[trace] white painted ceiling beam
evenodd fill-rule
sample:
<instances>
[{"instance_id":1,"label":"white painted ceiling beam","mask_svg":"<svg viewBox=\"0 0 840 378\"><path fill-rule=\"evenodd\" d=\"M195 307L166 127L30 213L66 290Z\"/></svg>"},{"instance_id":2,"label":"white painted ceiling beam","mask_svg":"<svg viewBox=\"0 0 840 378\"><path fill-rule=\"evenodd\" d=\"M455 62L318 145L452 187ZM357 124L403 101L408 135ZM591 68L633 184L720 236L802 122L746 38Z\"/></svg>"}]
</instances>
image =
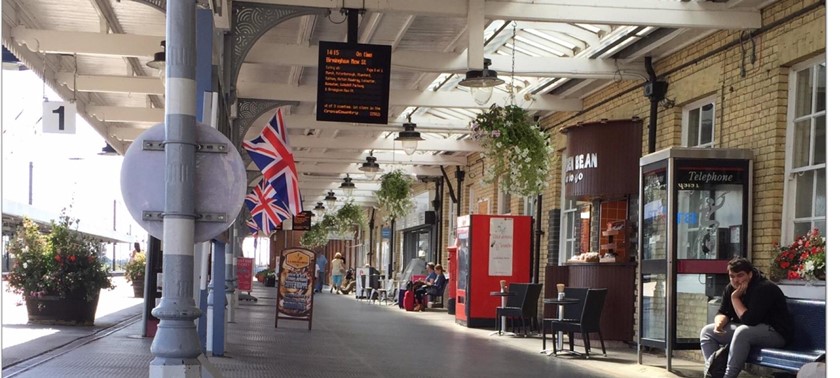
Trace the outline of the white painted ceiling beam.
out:
<instances>
[{"instance_id":1,"label":"white painted ceiling beam","mask_svg":"<svg viewBox=\"0 0 840 378\"><path fill-rule=\"evenodd\" d=\"M343 193L340 188L341 180L321 181L307 181L305 176L299 180L299 187L302 189L332 190L338 193ZM356 182L354 179L355 188L354 192L359 193L370 193L380 190L380 183L368 183L368 184Z\"/></svg>"},{"instance_id":2,"label":"white painted ceiling beam","mask_svg":"<svg viewBox=\"0 0 840 378\"><path fill-rule=\"evenodd\" d=\"M108 76L100 75L96 76L92 75L79 75L75 77L75 85L74 82L74 74L71 72L59 72L56 76L57 82L71 90L75 89L79 92L125 93L141 94L164 95L164 87L163 83L159 78L153 77Z\"/></svg>"},{"instance_id":3,"label":"white painted ceiling beam","mask_svg":"<svg viewBox=\"0 0 840 378\"><path fill-rule=\"evenodd\" d=\"M467 165L467 158L463 156L444 155L440 154L438 155L416 153L410 156L401 151L394 153L391 151L374 151L374 156L379 164L389 164L396 163L437 166L442 165L446 166L453 165ZM351 161L364 162L369 155L367 152L331 152L327 155L320 153L297 151L294 154L296 161L319 162L344 162ZM419 143L425 143L425 140Z\"/></svg>"},{"instance_id":4,"label":"white painted ceiling beam","mask_svg":"<svg viewBox=\"0 0 840 378\"><path fill-rule=\"evenodd\" d=\"M688 2L653 0L600 0L596 2L587 0L566 0L543 4L525 3L505 1L485 1L485 18L491 20L512 20L577 23L626 25L638 25L682 28L752 29L761 27L760 11L752 9L733 9L725 4L710 2ZM393 12L429 16L467 18L469 0L370 0L251 0L259 3L316 7L335 9L356 7L365 9L370 12Z\"/></svg>"},{"instance_id":5,"label":"white painted ceiling beam","mask_svg":"<svg viewBox=\"0 0 840 378\"><path fill-rule=\"evenodd\" d=\"M149 58L161 50L160 41L163 37L122 34L114 34L26 29L18 26L12 33L17 42L24 44L33 51L52 53ZM520 56L517 72L522 75L540 76L610 78L615 70L614 63L604 61L569 58L540 58ZM392 55L392 69L436 73L465 72L468 68L468 52L454 53L405 50L397 50ZM257 49L253 49L247 58L243 69L254 69L249 65L258 64L310 67L318 67L318 47L268 43L261 43ZM485 56L493 61L493 68L498 71L511 72L511 61L509 57L497 54L489 54ZM163 86L148 85L127 89L135 93L163 95ZM644 72L643 66L619 61L619 65L625 69ZM285 51L281 57L275 56L277 51ZM78 83L79 89L85 88L85 83ZM85 76L92 80L95 76Z\"/></svg>"},{"instance_id":6,"label":"white painted ceiling beam","mask_svg":"<svg viewBox=\"0 0 840 378\"><path fill-rule=\"evenodd\" d=\"M398 132L402 130L402 122L393 122L389 125L361 124L315 121L315 115L289 115L284 118L286 125L289 129L310 129L330 131L349 131ZM104 106L88 106L88 113L102 121L109 122L144 123L153 124L163 122L164 110L157 108L124 107ZM456 134L469 133L468 122L460 121L435 121L413 120L418 126L416 130L422 133L452 133ZM113 127L109 129L110 134L122 140L134 140L145 128L133 128ZM409 162L414 160L400 151L397 155L397 161L404 161ZM413 159L422 163L426 161L419 157L427 155L416 155ZM252 126L248 135L252 135L260 129ZM418 144L431 143L436 143L436 140L428 139ZM458 160L451 162L451 158L444 161L459 164L466 164ZM393 160L390 151L385 158L389 161ZM364 161L366 154L359 159ZM376 156L381 159L386 156L381 157L377 154Z\"/></svg>"},{"instance_id":7,"label":"white painted ceiling beam","mask_svg":"<svg viewBox=\"0 0 840 378\"><path fill-rule=\"evenodd\" d=\"M524 56L516 56L517 62L516 73L522 75L556 77L612 78L616 68L612 61L595 60L566 57L530 57ZM391 65L393 70L400 70L433 73L462 73L468 70L468 50L461 53L436 52L409 50L397 50L392 53ZM246 59L243 70L258 69L255 65L272 65L318 67L318 46L305 46L271 43L261 43L257 49L253 49ZM492 69L502 72L510 72L512 65L511 56L487 53L483 56L493 61ZM643 64L618 60L618 64L623 69L645 72ZM283 51L282 56L276 56L276 51Z\"/></svg>"},{"instance_id":8,"label":"white painted ceiling beam","mask_svg":"<svg viewBox=\"0 0 840 378\"><path fill-rule=\"evenodd\" d=\"M363 162L353 163L325 163L327 164L304 162L296 163L296 167L299 173L306 172L311 172L323 174L335 173L342 176L346 173L353 172L360 172L359 168ZM417 175L432 176L441 176L440 168L436 168L419 166L400 165L398 169L402 169L405 173ZM387 166L391 166L390 164L382 165L380 163L380 167ZM340 184L340 181L335 184Z\"/></svg>"},{"instance_id":9,"label":"white painted ceiling beam","mask_svg":"<svg viewBox=\"0 0 840 378\"><path fill-rule=\"evenodd\" d=\"M327 138L303 137L291 139L291 143L294 148L315 148L338 149L363 150L385 150L389 151L395 148L393 140L379 139L373 139L362 137L342 137L338 139ZM419 142L417 149L419 151L448 151L479 152L484 151L478 141L469 140L439 139L433 143ZM396 149L401 149L398 143Z\"/></svg>"},{"instance_id":10,"label":"white painted ceiling beam","mask_svg":"<svg viewBox=\"0 0 840 378\"><path fill-rule=\"evenodd\" d=\"M293 114L291 115L284 115L284 122L287 128L292 129L310 129L352 131L395 132L403 131L403 122L391 122L387 125L377 124L348 123L336 122L317 121L314 114ZM417 125L415 130L422 133L428 132L441 133L467 133L470 131L468 122L460 121L428 121L413 119L411 121Z\"/></svg>"},{"instance_id":11,"label":"white painted ceiling beam","mask_svg":"<svg viewBox=\"0 0 840 378\"><path fill-rule=\"evenodd\" d=\"M145 123L159 123L164 121L164 110L157 108L124 107L102 106L97 106L89 105L86 109L87 113L93 117L102 121L111 122L125 122L134 123L138 122Z\"/></svg>"},{"instance_id":12,"label":"white painted ceiling beam","mask_svg":"<svg viewBox=\"0 0 840 378\"><path fill-rule=\"evenodd\" d=\"M161 36L150 36L127 34L109 34L89 32L76 32L53 30L37 30L19 26L12 29L12 36L18 44L24 45L33 52L60 54L75 54L101 56L115 56L140 58L153 57L154 53L162 51L160 44L165 37Z\"/></svg>"},{"instance_id":13,"label":"white painted ceiling beam","mask_svg":"<svg viewBox=\"0 0 840 378\"><path fill-rule=\"evenodd\" d=\"M391 89L390 106L397 106L442 107L455 108L479 108L468 91L437 92ZM312 102L316 102L317 98L316 86L301 86L297 87L279 84L250 82L244 82L237 85L239 97L270 100ZM541 110L560 111L578 111L582 109L582 102L577 99L557 99L550 96L537 96L533 102L525 102L519 94L515 102L523 104L524 108L535 111ZM492 103L502 104L508 102L508 95L502 91L494 91L494 97L482 108L489 108Z\"/></svg>"}]
</instances>

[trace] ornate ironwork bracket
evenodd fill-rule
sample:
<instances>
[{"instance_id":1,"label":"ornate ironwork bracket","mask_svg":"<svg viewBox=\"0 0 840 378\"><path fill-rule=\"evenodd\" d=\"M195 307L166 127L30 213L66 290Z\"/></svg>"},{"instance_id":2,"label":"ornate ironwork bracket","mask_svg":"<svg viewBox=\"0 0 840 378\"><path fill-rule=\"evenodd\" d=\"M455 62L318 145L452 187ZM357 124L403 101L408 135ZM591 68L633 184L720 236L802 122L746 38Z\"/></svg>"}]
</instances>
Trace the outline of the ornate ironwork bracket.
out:
<instances>
[{"instance_id":1,"label":"ornate ironwork bracket","mask_svg":"<svg viewBox=\"0 0 840 378\"><path fill-rule=\"evenodd\" d=\"M282 6L266 4L235 1L232 8L232 31L233 43L231 75L231 84L235 87L240 69L249 51L260 37L275 26L287 20L306 15L328 15L330 10L323 8Z\"/></svg>"}]
</instances>

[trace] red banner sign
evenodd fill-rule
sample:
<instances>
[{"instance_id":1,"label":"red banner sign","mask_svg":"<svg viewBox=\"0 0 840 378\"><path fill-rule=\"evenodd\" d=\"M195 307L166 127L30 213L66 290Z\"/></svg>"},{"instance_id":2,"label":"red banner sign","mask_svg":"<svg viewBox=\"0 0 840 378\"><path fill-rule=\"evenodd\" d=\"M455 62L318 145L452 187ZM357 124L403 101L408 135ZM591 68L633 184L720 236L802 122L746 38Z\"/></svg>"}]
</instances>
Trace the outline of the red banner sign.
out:
<instances>
[{"instance_id":1,"label":"red banner sign","mask_svg":"<svg viewBox=\"0 0 840 378\"><path fill-rule=\"evenodd\" d=\"M236 270L238 289L244 292L249 292L252 290L253 272L253 265L254 259L250 258L238 257L236 264Z\"/></svg>"}]
</instances>

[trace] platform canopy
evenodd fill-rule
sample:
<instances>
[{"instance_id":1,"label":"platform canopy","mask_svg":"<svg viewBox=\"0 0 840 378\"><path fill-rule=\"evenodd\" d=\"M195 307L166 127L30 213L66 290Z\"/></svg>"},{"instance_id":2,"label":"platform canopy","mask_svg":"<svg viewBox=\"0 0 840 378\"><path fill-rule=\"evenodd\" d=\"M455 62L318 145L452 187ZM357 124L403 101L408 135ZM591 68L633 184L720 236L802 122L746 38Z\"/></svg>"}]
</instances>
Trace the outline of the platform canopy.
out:
<instances>
[{"instance_id":1,"label":"platform canopy","mask_svg":"<svg viewBox=\"0 0 840 378\"><path fill-rule=\"evenodd\" d=\"M223 63L219 80L223 92L220 110L231 117L230 127L241 128L245 139L254 137L279 105L284 107L306 207L310 208L330 190L336 191L347 173L356 185L355 202L372 206L378 181L367 179L359 168L372 151L384 172L398 168L421 177L442 176L441 167L458 165L467 170L467 156L481 150L477 142L469 138L469 121L492 104L516 103L536 116L583 110L582 99L618 81L642 84L648 77L643 62L647 55L655 62L720 30L746 30L760 28L760 10L775 0L633 0L545 0L537 1L497 0L253 0L249 1L199 0L199 6L214 13L214 48ZM3 0L3 45L27 67L42 76L66 99L76 98L78 112L121 154L127 147L142 131L163 120L163 85L157 70L147 66L165 38L165 0ZM358 42L392 47L388 124L359 124L317 121L315 116L319 41L347 41L347 16L340 8L359 8ZM477 105L468 89L458 85L468 69L481 69L483 58L489 58L505 85L497 86L495 96L485 105ZM423 138L413 155L407 155L395 139L410 117ZM255 165L248 163L252 183L259 177Z\"/></svg>"}]
</instances>

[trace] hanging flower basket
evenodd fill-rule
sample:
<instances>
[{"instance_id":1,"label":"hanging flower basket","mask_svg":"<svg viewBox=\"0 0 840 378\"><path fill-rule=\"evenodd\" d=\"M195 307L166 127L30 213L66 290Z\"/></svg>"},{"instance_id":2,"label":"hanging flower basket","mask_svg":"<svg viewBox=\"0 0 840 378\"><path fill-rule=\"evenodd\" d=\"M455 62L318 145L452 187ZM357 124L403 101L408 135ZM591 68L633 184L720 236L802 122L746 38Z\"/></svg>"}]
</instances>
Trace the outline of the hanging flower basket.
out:
<instances>
[{"instance_id":1,"label":"hanging flower basket","mask_svg":"<svg viewBox=\"0 0 840 378\"><path fill-rule=\"evenodd\" d=\"M543 192L547 185L553 152L548 135L540 129L536 122L520 107L515 105L499 106L493 105L489 110L477 116L471 124L473 138L480 141L484 149L481 156L488 161L489 168L483 179L486 184L498 180L503 191L525 197L538 195Z\"/></svg>"},{"instance_id":2,"label":"hanging flower basket","mask_svg":"<svg viewBox=\"0 0 840 378\"><path fill-rule=\"evenodd\" d=\"M411 194L411 186L412 182L411 178L400 170L396 170L382 175L380 179L380 189L375 194L378 200L384 219L393 220L406 216L413 207L413 203L410 198Z\"/></svg>"}]
</instances>

